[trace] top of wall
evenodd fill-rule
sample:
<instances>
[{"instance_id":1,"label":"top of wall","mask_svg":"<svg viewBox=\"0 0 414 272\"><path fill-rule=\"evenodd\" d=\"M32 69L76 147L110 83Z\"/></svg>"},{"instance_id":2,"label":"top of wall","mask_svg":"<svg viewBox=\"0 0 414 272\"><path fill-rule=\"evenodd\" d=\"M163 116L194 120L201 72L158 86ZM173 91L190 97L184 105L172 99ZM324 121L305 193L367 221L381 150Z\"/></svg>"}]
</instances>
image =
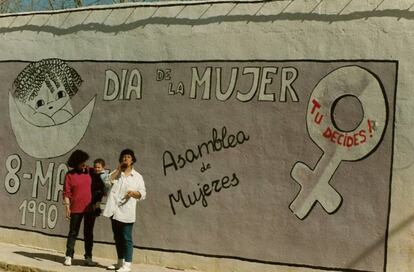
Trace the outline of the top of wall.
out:
<instances>
[{"instance_id":1,"label":"top of wall","mask_svg":"<svg viewBox=\"0 0 414 272\"><path fill-rule=\"evenodd\" d=\"M414 4L409 1L390 1L378 0L365 2L349 0L345 1L311 0L308 1L298 0L206 0L202 1L171 1L128 3L109 5L90 6L86 7L60 10L41 11L16 13L0 14L0 20L9 17L34 16L55 15L65 13L78 13L89 12L87 13L109 10L120 13L124 10L131 9L137 9L152 8L163 9L175 7L179 7L192 10L182 13L182 9L177 13L170 13L171 17L178 18L189 18L186 14L193 13L200 6L208 7L208 10L204 10L197 19L200 19L216 15L249 15L257 17L271 16L271 19L298 20L321 20L325 21L350 20L373 17L393 17L401 19L414 19ZM231 6L232 8L226 12L217 12L209 9L214 6ZM316 17L301 17L301 14L316 15L326 15L325 19ZM281 16L284 14L291 14L296 17L291 17ZM335 17L346 16L341 19ZM266 22L266 17L261 19Z\"/></svg>"}]
</instances>

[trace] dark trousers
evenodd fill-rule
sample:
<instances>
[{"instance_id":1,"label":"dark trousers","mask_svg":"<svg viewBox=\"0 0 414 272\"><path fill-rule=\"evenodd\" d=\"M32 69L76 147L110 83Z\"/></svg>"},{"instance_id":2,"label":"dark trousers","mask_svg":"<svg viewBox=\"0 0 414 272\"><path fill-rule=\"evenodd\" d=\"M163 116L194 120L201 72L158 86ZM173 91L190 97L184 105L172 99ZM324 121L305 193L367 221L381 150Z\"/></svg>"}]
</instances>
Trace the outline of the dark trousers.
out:
<instances>
[{"instance_id":1,"label":"dark trousers","mask_svg":"<svg viewBox=\"0 0 414 272\"><path fill-rule=\"evenodd\" d=\"M114 235L114 237L116 248L118 259L125 259L125 262L132 262L133 250L133 246L132 233L133 223L126 223L120 222L111 218L112 228Z\"/></svg>"},{"instance_id":2,"label":"dark trousers","mask_svg":"<svg viewBox=\"0 0 414 272\"><path fill-rule=\"evenodd\" d=\"M67 240L66 251L66 255L73 258L74 252L75 243L79 232L81 223L84 217L84 234L85 258L92 258L93 238L93 230L96 217L93 213L72 213L70 220L70 227Z\"/></svg>"}]
</instances>

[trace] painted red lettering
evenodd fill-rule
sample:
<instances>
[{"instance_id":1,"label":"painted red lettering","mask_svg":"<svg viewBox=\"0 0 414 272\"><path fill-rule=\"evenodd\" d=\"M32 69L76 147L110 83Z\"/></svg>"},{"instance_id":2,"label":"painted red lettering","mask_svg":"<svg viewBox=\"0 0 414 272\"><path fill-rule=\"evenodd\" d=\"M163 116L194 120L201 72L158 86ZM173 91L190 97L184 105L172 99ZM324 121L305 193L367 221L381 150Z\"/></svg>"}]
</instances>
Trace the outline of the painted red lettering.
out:
<instances>
[{"instance_id":1,"label":"painted red lettering","mask_svg":"<svg viewBox=\"0 0 414 272\"><path fill-rule=\"evenodd\" d=\"M351 136L346 136L346 145L347 147L351 147L353 144L353 137Z\"/></svg>"},{"instance_id":2,"label":"painted red lettering","mask_svg":"<svg viewBox=\"0 0 414 272\"><path fill-rule=\"evenodd\" d=\"M323 118L323 115L318 112L317 113L314 120L316 122L314 123L320 124Z\"/></svg>"},{"instance_id":3,"label":"painted red lettering","mask_svg":"<svg viewBox=\"0 0 414 272\"><path fill-rule=\"evenodd\" d=\"M318 110L321 106L318 101L317 102L314 98L312 101L313 105L311 112L312 115L318 107Z\"/></svg>"},{"instance_id":4,"label":"painted red lettering","mask_svg":"<svg viewBox=\"0 0 414 272\"><path fill-rule=\"evenodd\" d=\"M366 137L366 131L365 130L361 130L359 133L359 135L363 138L362 141L360 141L361 144L365 143L367 138Z\"/></svg>"},{"instance_id":5,"label":"painted red lettering","mask_svg":"<svg viewBox=\"0 0 414 272\"><path fill-rule=\"evenodd\" d=\"M344 135L342 134L340 134L338 138L337 144L338 143L340 145L344 144L341 142L341 140L343 137L344 139Z\"/></svg>"},{"instance_id":6,"label":"painted red lettering","mask_svg":"<svg viewBox=\"0 0 414 272\"><path fill-rule=\"evenodd\" d=\"M329 139L331 137L332 133L331 129L328 127L327 128L323 134L323 136Z\"/></svg>"},{"instance_id":7,"label":"painted red lettering","mask_svg":"<svg viewBox=\"0 0 414 272\"><path fill-rule=\"evenodd\" d=\"M359 145L358 141L358 137L356 137L360 134L358 133L354 133L353 137L354 139L354 146L358 146Z\"/></svg>"},{"instance_id":8,"label":"painted red lettering","mask_svg":"<svg viewBox=\"0 0 414 272\"><path fill-rule=\"evenodd\" d=\"M331 141L335 143L336 143L336 140L339 135L340 134L336 131L334 131L331 136Z\"/></svg>"}]
</instances>

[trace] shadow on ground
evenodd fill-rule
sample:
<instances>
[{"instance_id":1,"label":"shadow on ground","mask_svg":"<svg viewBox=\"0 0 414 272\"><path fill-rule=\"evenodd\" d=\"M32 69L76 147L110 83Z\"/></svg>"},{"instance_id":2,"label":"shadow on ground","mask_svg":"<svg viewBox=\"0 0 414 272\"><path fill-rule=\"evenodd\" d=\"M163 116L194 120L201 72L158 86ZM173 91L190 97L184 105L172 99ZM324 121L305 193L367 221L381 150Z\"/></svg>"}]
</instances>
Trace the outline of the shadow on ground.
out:
<instances>
[{"instance_id":1,"label":"shadow on ground","mask_svg":"<svg viewBox=\"0 0 414 272\"><path fill-rule=\"evenodd\" d=\"M25 257L26 257L34 259L40 262L45 261L45 260L55 262L63 265L64 260L64 256L47 253L38 253L19 251L12 252L14 253ZM72 262L72 266L84 266L84 260L80 259L73 259ZM102 268L106 268L106 266L104 266L98 263L95 267Z\"/></svg>"}]
</instances>

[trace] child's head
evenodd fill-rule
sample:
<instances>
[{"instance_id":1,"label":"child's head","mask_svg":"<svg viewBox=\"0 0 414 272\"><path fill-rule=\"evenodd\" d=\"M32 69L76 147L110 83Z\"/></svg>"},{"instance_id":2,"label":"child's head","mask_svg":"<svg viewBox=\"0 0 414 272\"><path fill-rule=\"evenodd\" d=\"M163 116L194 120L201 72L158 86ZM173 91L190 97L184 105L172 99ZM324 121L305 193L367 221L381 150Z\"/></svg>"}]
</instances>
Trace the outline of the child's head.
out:
<instances>
[{"instance_id":1,"label":"child's head","mask_svg":"<svg viewBox=\"0 0 414 272\"><path fill-rule=\"evenodd\" d=\"M104 171L105 165L105 161L103 159L99 158L95 160L94 161L94 167L95 171L99 173L100 172Z\"/></svg>"},{"instance_id":2,"label":"child's head","mask_svg":"<svg viewBox=\"0 0 414 272\"><path fill-rule=\"evenodd\" d=\"M33 62L26 66L22 72L16 78L13 85L15 89L14 94L19 101L28 105L36 112L42 113L50 117L54 115L58 110L62 109L77 92L82 82L81 78L77 72L60 59L44 59L37 62Z\"/></svg>"}]
</instances>

